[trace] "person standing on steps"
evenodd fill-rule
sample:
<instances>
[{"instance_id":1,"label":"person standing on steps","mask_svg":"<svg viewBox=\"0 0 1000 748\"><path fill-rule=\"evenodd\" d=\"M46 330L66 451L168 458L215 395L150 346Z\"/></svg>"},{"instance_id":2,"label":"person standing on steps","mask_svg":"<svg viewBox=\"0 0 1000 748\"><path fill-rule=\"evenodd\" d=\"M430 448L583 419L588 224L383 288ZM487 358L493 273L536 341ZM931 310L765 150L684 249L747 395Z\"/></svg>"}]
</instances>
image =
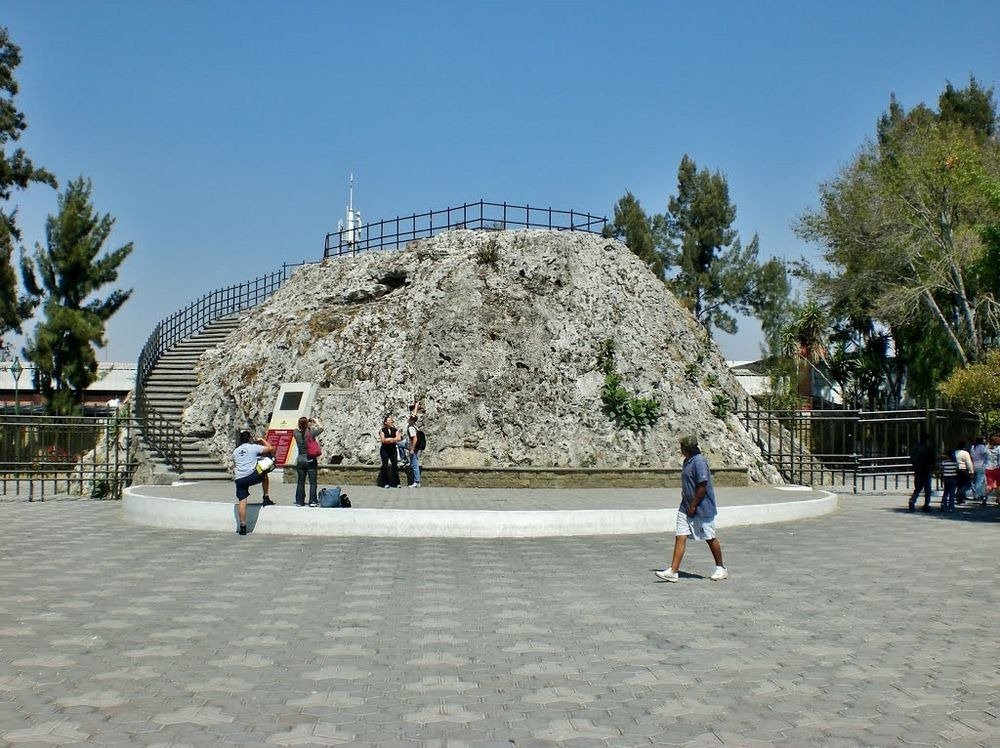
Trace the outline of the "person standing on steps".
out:
<instances>
[{"instance_id":1,"label":"person standing on steps","mask_svg":"<svg viewBox=\"0 0 1000 748\"><path fill-rule=\"evenodd\" d=\"M247 535L246 520L246 507L250 486L261 483L263 491L262 507L273 506L274 502L269 498L269 480L267 472L257 472L257 461L262 455L274 454L274 446L264 439L254 440L249 431L242 431L239 436L238 445L233 451L234 477L239 525L238 535Z\"/></svg>"},{"instance_id":2,"label":"person standing on steps","mask_svg":"<svg viewBox=\"0 0 1000 748\"><path fill-rule=\"evenodd\" d=\"M727 579L729 575L723 561L721 544L716 535L715 521L717 508L711 474L707 462L700 451L696 435L689 435L680 439L680 448L683 456L681 502L677 515L677 523L672 561L669 567L654 572L659 579L676 583L679 579L679 569L686 547L688 537L706 541L715 561L716 567L709 579L716 582Z\"/></svg>"},{"instance_id":3,"label":"person standing on steps","mask_svg":"<svg viewBox=\"0 0 1000 748\"><path fill-rule=\"evenodd\" d=\"M297 449L296 467L297 481L295 496L295 506L305 506L305 485L307 477L309 482L309 507L318 507L317 484L318 460L321 454L321 448L316 438L323 430L322 424L316 419L303 416L298 419L298 427L293 433Z\"/></svg>"}]
</instances>

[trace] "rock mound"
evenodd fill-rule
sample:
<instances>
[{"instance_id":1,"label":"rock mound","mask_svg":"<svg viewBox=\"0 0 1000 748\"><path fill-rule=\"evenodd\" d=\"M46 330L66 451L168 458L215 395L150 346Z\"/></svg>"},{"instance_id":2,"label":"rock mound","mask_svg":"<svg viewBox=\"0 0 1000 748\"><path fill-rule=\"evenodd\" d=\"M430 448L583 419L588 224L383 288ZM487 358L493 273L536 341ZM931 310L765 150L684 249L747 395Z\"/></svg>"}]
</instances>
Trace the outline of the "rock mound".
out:
<instances>
[{"instance_id":1,"label":"rock mound","mask_svg":"<svg viewBox=\"0 0 1000 748\"><path fill-rule=\"evenodd\" d=\"M408 403L420 395L426 408L421 427L428 434L427 466L678 467L678 437L696 432L711 465L748 467L753 481L781 482L735 417L713 417L713 399L721 394L745 396L714 343L662 283L622 243L578 232L455 230L408 244L406 249L331 259L301 268L270 300L251 311L222 346L206 353L199 363L199 383L184 414L183 431L203 438L208 449L228 460L236 431L246 426L261 434L269 417L281 381L314 381L321 386L314 410L325 420L324 458L340 454L346 464L378 464L377 431L386 412L404 417ZM617 428L602 410L599 350L606 339L615 341L615 367L629 391L661 400L663 414L654 427L641 434Z\"/></svg>"}]
</instances>

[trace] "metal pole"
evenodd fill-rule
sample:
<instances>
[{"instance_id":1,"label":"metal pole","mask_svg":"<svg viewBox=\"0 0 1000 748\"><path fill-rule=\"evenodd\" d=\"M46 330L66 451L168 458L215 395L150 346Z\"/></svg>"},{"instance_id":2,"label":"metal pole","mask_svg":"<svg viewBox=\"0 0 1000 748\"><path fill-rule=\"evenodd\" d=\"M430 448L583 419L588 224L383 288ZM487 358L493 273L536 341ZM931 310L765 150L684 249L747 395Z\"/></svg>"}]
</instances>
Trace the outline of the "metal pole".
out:
<instances>
[{"instance_id":1,"label":"metal pole","mask_svg":"<svg viewBox=\"0 0 1000 748\"><path fill-rule=\"evenodd\" d=\"M15 390L15 416L19 416L19 379L23 371L23 368L19 360L19 357L15 357L15 360L9 369L14 378Z\"/></svg>"}]
</instances>

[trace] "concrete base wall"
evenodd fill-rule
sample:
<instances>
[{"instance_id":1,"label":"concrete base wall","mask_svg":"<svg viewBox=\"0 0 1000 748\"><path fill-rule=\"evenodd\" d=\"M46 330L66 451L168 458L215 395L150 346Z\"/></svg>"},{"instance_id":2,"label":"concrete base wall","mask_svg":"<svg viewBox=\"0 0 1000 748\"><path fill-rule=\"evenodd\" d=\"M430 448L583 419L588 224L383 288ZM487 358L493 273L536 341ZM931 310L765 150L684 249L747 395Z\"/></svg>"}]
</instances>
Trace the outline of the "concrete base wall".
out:
<instances>
[{"instance_id":1,"label":"concrete base wall","mask_svg":"<svg viewBox=\"0 0 1000 748\"><path fill-rule=\"evenodd\" d=\"M429 467L422 470L422 483L429 486L475 488L557 488L562 489L589 488L675 488L680 486L681 469L631 469L500 467L495 468ZM361 465L320 465L318 473L319 483L326 485L376 485L380 467ZM747 486L749 482L747 468L720 468L711 470L715 486ZM283 469L284 483L296 483L296 469L287 467ZM400 476L405 485L405 472L401 468Z\"/></svg>"},{"instance_id":2,"label":"concrete base wall","mask_svg":"<svg viewBox=\"0 0 1000 748\"><path fill-rule=\"evenodd\" d=\"M261 512L259 503L247 506L248 526L254 534L281 535L317 535L351 537L398 537L507 538L655 533L670 537L676 528L677 509L630 510L482 511L445 510L358 509L310 510L278 505ZM149 526L233 533L235 527L235 506L227 503L180 500L148 495L141 486L126 489L123 504L125 517L132 522ZM727 507L720 508L716 524L722 528L818 517L835 511L838 501L836 494L824 493L820 498L776 504Z\"/></svg>"}]
</instances>

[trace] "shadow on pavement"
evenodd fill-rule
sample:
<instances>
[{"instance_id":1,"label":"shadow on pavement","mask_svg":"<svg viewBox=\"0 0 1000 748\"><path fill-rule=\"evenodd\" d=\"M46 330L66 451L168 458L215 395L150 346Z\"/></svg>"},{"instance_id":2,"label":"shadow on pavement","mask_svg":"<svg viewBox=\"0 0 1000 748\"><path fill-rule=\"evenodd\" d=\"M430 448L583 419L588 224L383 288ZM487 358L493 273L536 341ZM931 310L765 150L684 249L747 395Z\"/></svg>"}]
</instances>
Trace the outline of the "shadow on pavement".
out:
<instances>
[{"instance_id":1,"label":"shadow on pavement","mask_svg":"<svg viewBox=\"0 0 1000 748\"><path fill-rule=\"evenodd\" d=\"M1000 523L1000 507L992 504L985 507L978 504L972 504L971 507L968 503L956 508L955 512L942 512L938 506L933 506L929 512L922 511L919 505L912 513L905 505L901 507L890 507L886 510L900 514L911 514L917 517L940 520L979 523Z\"/></svg>"}]
</instances>

